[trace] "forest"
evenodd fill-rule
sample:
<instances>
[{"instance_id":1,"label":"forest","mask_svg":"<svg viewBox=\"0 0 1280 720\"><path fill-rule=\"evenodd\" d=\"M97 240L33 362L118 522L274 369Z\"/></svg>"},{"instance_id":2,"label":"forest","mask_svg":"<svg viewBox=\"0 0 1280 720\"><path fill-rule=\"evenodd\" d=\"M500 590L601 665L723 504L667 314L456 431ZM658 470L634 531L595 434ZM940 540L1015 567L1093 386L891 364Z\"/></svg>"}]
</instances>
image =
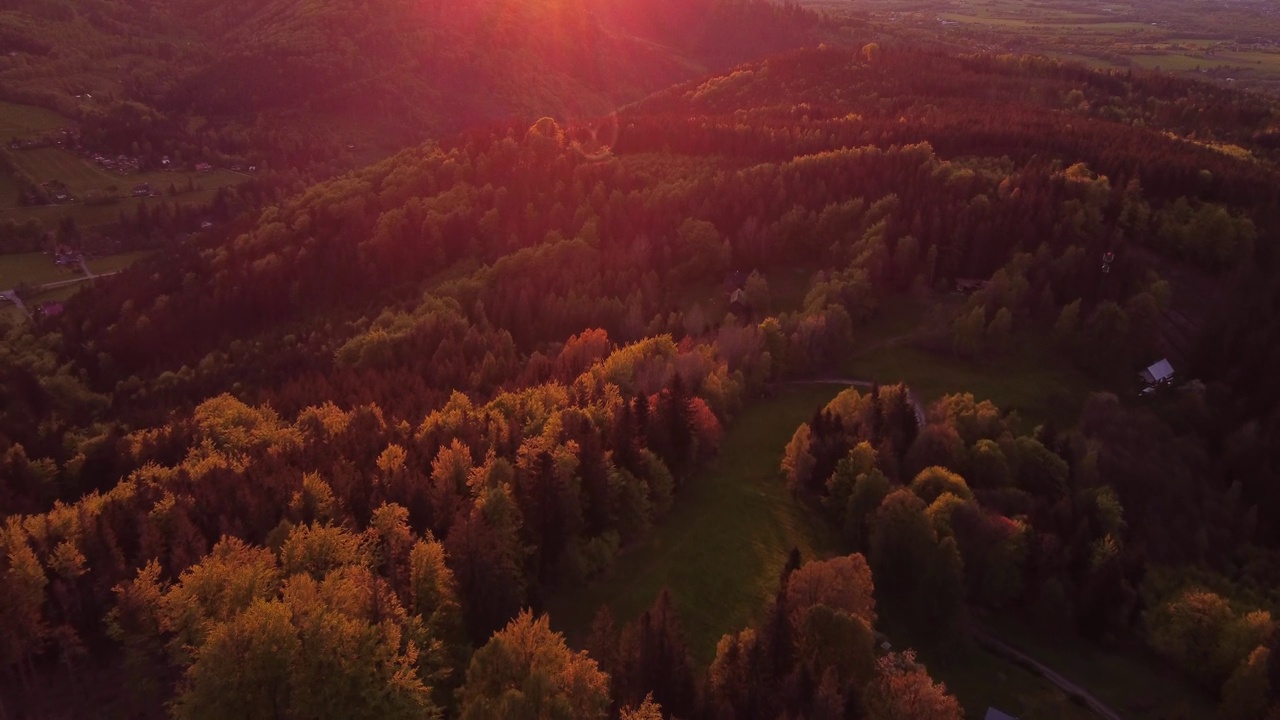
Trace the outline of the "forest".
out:
<instances>
[{"instance_id":1,"label":"forest","mask_svg":"<svg viewBox=\"0 0 1280 720\"><path fill-rule=\"evenodd\" d=\"M885 622L910 617L933 647L973 643L989 612L1071 630L1097 646L1134 648L1211 700L1223 720L1277 717L1280 543L1280 383L1269 370L1279 361L1280 108L1269 98L1197 82L1010 56L960 56L871 42L790 51L683 82L608 114L484 123L311 186L226 205L225 231L180 242L67 302L62 314L6 329L0 348L0 678L0 717L293 718L961 719L961 703L909 648L882 649ZM1034 418L959 391L917 408L908 387L890 382L842 392L790 436L776 480L839 532L840 554L791 557L755 622L721 638L709 665L695 660L670 593L634 618L601 608L588 638L567 640L545 608L553 592L607 581L619 557L650 534L717 458L722 437L744 408L793 381L842 374L875 319L907 300L949 296L972 288L943 330L917 340L936 357L976 364L1040 342L1078 369L1098 390L1069 402L1069 417ZM1141 396L1135 373L1163 356L1174 359L1180 383ZM233 26L257 5L224 2L201 16ZM799 289L782 282L789 270L807 278Z\"/></svg>"}]
</instances>

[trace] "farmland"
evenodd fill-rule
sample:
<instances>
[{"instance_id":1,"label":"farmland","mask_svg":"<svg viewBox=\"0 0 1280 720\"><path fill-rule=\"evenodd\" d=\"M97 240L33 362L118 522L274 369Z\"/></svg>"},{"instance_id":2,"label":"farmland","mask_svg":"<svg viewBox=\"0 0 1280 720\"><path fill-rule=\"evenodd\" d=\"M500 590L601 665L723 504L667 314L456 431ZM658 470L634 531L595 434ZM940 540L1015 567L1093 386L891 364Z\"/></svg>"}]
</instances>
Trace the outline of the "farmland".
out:
<instances>
[{"instance_id":1,"label":"farmland","mask_svg":"<svg viewBox=\"0 0 1280 720\"><path fill-rule=\"evenodd\" d=\"M1031 53L1079 62L1095 68L1154 70L1205 78L1259 90L1280 91L1280 13L1270 4L1209 6L1184 0L1170 3L1124 2L1101 5L1071 0L1067 2L990 0L956 0L925 6L913 0L871 0L861 5L886 32L918 40L926 36L956 50ZM815 1L814 5L839 12L839 6Z\"/></svg>"},{"instance_id":2,"label":"farmland","mask_svg":"<svg viewBox=\"0 0 1280 720\"><path fill-rule=\"evenodd\" d=\"M6 102L0 102L0 141L8 142L14 139L28 139L58 130L71 124L68 119L52 111L29 105L22 105Z\"/></svg>"},{"instance_id":3,"label":"farmland","mask_svg":"<svg viewBox=\"0 0 1280 720\"><path fill-rule=\"evenodd\" d=\"M0 255L0 290L7 290L22 284L38 285L72 279L81 275L79 271L57 266L49 256L43 253L22 253L24 254Z\"/></svg>"}]
</instances>

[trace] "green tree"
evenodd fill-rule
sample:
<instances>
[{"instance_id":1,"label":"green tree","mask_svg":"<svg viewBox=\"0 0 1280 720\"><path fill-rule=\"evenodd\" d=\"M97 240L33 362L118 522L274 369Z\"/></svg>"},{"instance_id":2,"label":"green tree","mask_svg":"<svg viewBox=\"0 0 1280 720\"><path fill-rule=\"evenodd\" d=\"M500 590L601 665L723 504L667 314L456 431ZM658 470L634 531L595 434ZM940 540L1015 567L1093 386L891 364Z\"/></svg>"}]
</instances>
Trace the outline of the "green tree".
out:
<instances>
[{"instance_id":1,"label":"green tree","mask_svg":"<svg viewBox=\"0 0 1280 720\"><path fill-rule=\"evenodd\" d=\"M565 644L563 636L551 630L546 615L536 618L526 609L474 654L467 672L466 682L461 691L461 711L463 720L595 720L606 717L609 705L608 676L599 670L595 661L582 652L572 653Z\"/></svg>"},{"instance_id":2,"label":"green tree","mask_svg":"<svg viewBox=\"0 0 1280 720\"><path fill-rule=\"evenodd\" d=\"M810 426L806 423L799 426L788 443L785 449L781 467L789 490L794 493L800 492L810 481L816 462L815 458L810 452L812 432Z\"/></svg>"},{"instance_id":3,"label":"green tree","mask_svg":"<svg viewBox=\"0 0 1280 720\"><path fill-rule=\"evenodd\" d=\"M934 553L935 536L925 512L925 502L908 489L898 489L886 497L871 521L869 558L877 586L883 588L888 595L899 600L912 601L918 586L919 570L930 565Z\"/></svg>"},{"instance_id":4,"label":"green tree","mask_svg":"<svg viewBox=\"0 0 1280 720\"><path fill-rule=\"evenodd\" d=\"M214 624L194 654L194 661L186 671L182 688L174 705L174 715L180 720L221 720L234 717L249 720L276 720L291 706L290 671L301 650L301 643L293 625L289 608L281 603L255 600L246 610L225 621Z\"/></svg>"},{"instance_id":5,"label":"green tree","mask_svg":"<svg viewBox=\"0 0 1280 720\"><path fill-rule=\"evenodd\" d=\"M815 604L806 609L797 627L797 651L799 663L818 678L829 670L834 670L842 684L861 688L874 677L876 669L875 658L875 636L870 624L862 618L823 604Z\"/></svg>"},{"instance_id":6,"label":"green tree","mask_svg":"<svg viewBox=\"0 0 1280 720\"><path fill-rule=\"evenodd\" d=\"M1260 720L1266 711L1270 699L1271 689L1268 674L1268 667L1270 660L1270 649L1259 645L1241 663L1227 680L1222 689L1222 698L1217 715L1223 720Z\"/></svg>"},{"instance_id":7,"label":"green tree","mask_svg":"<svg viewBox=\"0 0 1280 720\"><path fill-rule=\"evenodd\" d=\"M970 358L976 358L982 350L982 346L986 324L985 310L979 306L972 309L969 313L960 315L952 324L953 349L959 356Z\"/></svg>"},{"instance_id":8,"label":"green tree","mask_svg":"<svg viewBox=\"0 0 1280 720\"><path fill-rule=\"evenodd\" d=\"M876 468L869 472L858 476L846 507L843 519L844 533L852 542L855 548L861 549L867 548L870 536L871 518L889 494L892 488L891 484L887 477Z\"/></svg>"},{"instance_id":9,"label":"green tree","mask_svg":"<svg viewBox=\"0 0 1280 720\"><path fill-rule=\"evenodd\" d=\"M973 500L973 494L965 480L961 476L942 467L928 467L919 473L911 482L910 489L920 497L925 503L931 503L946 492L965 500Z\"/></svg>"},{"instance_id":10,"label":"green tree","mask_svg":"<svg viewBox=\"0 0 1280 720\"><path fill-rule=\"evenodd\" d=\"M1074 347L1079 340L1081 301L1078 299L1063 307L1054 326L1053 333L1054 342L1060 347L1065 348Z\"/></svg>"},{"instance_id":11,"label":"green tree","mask_svg":"<svg viewBox=\"0 0 1280 720\"><path fill-rule=\"evenodd\" d=\"M986 345L991 351L1002 354L1008 352L1010 347L1013 323L1013 315L1007 307L1002 307L996 313L986 329L985 337Z\"/></svg>"}]
</instances>

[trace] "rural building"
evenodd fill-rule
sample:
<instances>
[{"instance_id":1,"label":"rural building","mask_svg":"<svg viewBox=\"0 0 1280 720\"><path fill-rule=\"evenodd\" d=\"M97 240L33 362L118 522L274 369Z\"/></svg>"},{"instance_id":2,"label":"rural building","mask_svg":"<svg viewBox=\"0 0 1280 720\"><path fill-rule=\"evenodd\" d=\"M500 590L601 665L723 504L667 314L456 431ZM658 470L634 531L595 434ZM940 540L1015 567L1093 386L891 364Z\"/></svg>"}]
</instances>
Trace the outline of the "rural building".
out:
<instances>
[{"instance_id":1,"label":"rural building","mask_svg":"<svg viewBox=\"0 0 1280 720\"><path fill-rule=\"evenodd\" d=\"M1150 387L1166 384L1172 381L1174 374L1174 370L1167 359L1163 359L1151 365L1138 374L1140 378L1148 387Z\"/></svg>"},{"instance_id":2,"label":"rural building","mask_svg":"<svg viewBox=\"0 0 1280 720\"><path fill-rule=\"evenodd\" d=\"M972 278L956 278L955 283L955 287L956 291L965 294L971 294L984 288L988 281L984 279Z\"/></svg>"},{"instance_id":3,"label":"rural building","mask_svg":"<svg viewBox=\"0 0 1280 720\"><path fill-rule=\"evenodd\" d=\"M202 163L195 164L195 170L198 172L209 172L214 168L208 163Z\"/></svg>"},{"instance_id":4,"label":"rural building","mask_svg":"<svg viewBox=\"0 0 1280 720\"><path fill-rule=\"evenodd\" d=\"M53 317L62 314L64 308L63 303L54 301L52 301L43 303L36 308L44 317Z\"/></svg>"},{"instance_id":5,"label":"rural building","mask_svg":"<svg viewBox=\"0 0 1280 720\"><path fill-rule=\"evenodd\" d=\"M153 193L151 186L145 182L134 187L131 194L136 197L142 197L151 196Z\"/></svg>"}]
</instances>

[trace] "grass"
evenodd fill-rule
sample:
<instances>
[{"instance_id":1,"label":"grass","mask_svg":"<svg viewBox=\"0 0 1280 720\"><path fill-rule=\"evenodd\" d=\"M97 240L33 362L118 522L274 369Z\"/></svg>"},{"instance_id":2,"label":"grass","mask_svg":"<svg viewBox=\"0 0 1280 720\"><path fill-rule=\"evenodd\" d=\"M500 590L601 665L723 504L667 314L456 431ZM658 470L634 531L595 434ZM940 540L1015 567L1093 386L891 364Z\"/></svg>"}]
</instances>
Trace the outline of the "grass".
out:
<instances>
[{"instance_id":1,"label":"grass","mask_svg":"<svg viewBox=\"0 0 1280 720\"><path fill-rule=\"evenodd\" d=\"M696 660L708 664L720 637L756 622L777 589L778 577L791 549L797 546L806 558L829 556L838 549L834 528L792 498L777 475L782 453L795 428L840 391L839 385L790 387L778 396L749 406L728 428L716 465L682 489L669 516L640 544L623 553L610 577L584 588L564 588L548 600L552 622L579 643L585 637L597 608L607 604L620 624L630 621L651 605L663 587L670 589Z\"/></svg>"},{"instance_id":2,"label":"grass","mask_svg":"<svg viewBox=\"0 0 1280 720\"><path fill-rule=\"evenodd\" d=\"M55 112L34 106L0 102L0 142L8 143L14 137L25 139L72 125L69 120Z\"/></svg>"},{"instance_id":3,"label":"grass","mask_svg":"<svg viewBox=\"0 0 1280 720\"><path fill-rule=\"evenodd\" d=\"M116 272L123 270L142 258L151 255L151 251L140 251L92 258L85 260L93 274L100 274Z\"/></svg>"},{"instance_id":4,"label":"grass","mask_svg":"<svg viewBox=\"0 0 1280 720\"><path fill-rule=\"evenodd\" d=\"M37 293L27 300L28 307L33 307L41 303L51 301L66 301L83 289L90 281L86 278L84 282L68 285Z\"/></svg>"},{"instance_id":5,"label":"grass","mask_svg":"<svg viewBox=\"0 0 1280 720\"><path fill-rule=\"evenodd\" d=\"M1043 663L1087 688L1098 698L1133 720L1157 720L1173 717L1213 717L1215 708L1213 701L1193 685L1170 673L1165 672L1145 657L1125 652L1110 652L1068 633L1048 633L1043 629L1008 616L984 619L984 624L1007 642L1035 657Z\"/></svg>"},{"instance_id":6,"label":"grass","mask_svg":"<svg viewBox=\"0 0 1280 720\"><path fill-rule=\"evenodd\" d=\"M72 279L78 276L78 272L62 268L56 265L51 257L42 253L25 253L21 254L0 255L0 289L6 290L11 289L24 282L34 285Z\"/></svg>"},{"instance_id":7,"label":"grass","mask_svg":"<svg viewBox=\"0 0 1280 720\"><path fill-rule=\"evenodd\" d=\"M967 718L983 718L988 707L993 707L1013 716L1030 720L1096 720L1093 714L1072 702L1066 694L1050 682L1030 671L993 654L972 643L940 649L918 642L917 629L888 613L882 613L877 625L895 647L916 646L918 660L924 663L931 677L945 684L949 692L955 695L962 705Z\"/></svg>"},{"instance_id":8,"label":"grass","mask_svg":"<svg viewBox=\"0 0 1280 720\"><path fill-rule=\"evenodd\" d=\"M93 190L102 190L112 186L123 188L128 181L124 176L111 174L71 152L60 148L50 147L13 151L12 158L18 169L24 171L38 183L45 183L51 181L59 181L67 185L73 193L78 195Z\"/></svg>"},{"instance_id":9,"label":"grass","mask_svg":"<svg viewBox=\"0 0 1280 720\"><path fill-rule=\"evenodd\" d=\"M88 192L97 191L109 196L123 196L117 201L89 204L82 203L26 207L17 205L18 185L10 178L0 178L0 220L23 222L34 218L47 227L54 227L65 217L73 217L81 227L94 227L112 224L118 221L121 213L134 214L141 203L158 202L160 198L137 198L128 196L134 186L146 183L166 200L189 206L208 205L213 199L218 189L245 182L247 176L227 170L215 170L207 173L152 171L126 175L107 170L68 150L61 148L37 148L11 152L15 165L40 183L55 180L66 184L77 200L83 200ZM170 187L178 194L170 194Z\"/></svg>"},{"instance_id":10,"label":"grass","mask_svg":"<svg viewBox=\"0 0 1280 720\"><path fill-rule=\"evenodd\" d=\"M1004 409L1016 410L1025 421L1036 423L1051 419L1066 422L1073 420L1083 399L1090 391L1101 388L1075 368L1069 360L1057 356L1047 339L1031 333L1022 333L1014 337L1014 348L1008 356L974 362L945 353L938 353L904 343L887 343L855 356L846 367L851 376L883 383L907 382L927 404L949 393L969 392L979 399L989 399Z\"/></svg>"}]
</instances>

